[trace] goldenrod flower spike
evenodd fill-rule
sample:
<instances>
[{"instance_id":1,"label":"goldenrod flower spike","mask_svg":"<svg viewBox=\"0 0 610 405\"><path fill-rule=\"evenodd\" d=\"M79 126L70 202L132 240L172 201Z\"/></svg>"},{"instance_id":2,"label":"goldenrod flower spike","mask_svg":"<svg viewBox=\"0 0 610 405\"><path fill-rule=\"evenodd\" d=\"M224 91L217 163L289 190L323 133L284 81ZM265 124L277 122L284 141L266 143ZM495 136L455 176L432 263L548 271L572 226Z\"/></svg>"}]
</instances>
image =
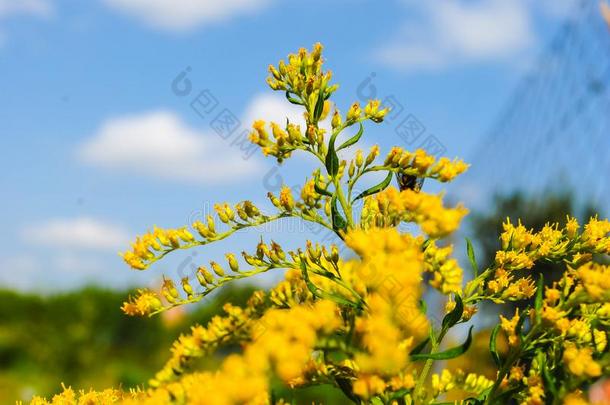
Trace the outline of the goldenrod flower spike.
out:
<instances>
[{"instance_id":1,"label":"goldenrod flower spike","mask_svg":"<svg viewBox=\"0 0 610 405\"><path fill-rule=\"evenodd\" d=\"M225 266L213 261L180 279L180 292L173 280L164 277L159 293L145 289L136 291L121 308L129 316L151 316L180 305L195 303L226 284L276 269L285 269L284 278L268 291L256 291L242 308L225 303L222 314L214 317L204 326L195 325L173 343L168 361L143 390L127 393L117 390L79 392L66 388L51 403L196 404L268 404L272 381L279 381L288 389L324 384L339 388L352 402L366 404L428 404L455 400L487 405L512 402L533 405L547 403L584 404L588 387L609 376L608 335L610 328L610 266L594 262L610 250L610 221L593 217L581 226L575 218L567 217L565 225L550 222L538 229L529 229L526 222L505 220L492 263L480 263L470 242L467 251L473 277L463 286L464 273L448 241L468 211L462 206L445 207L442 194L432 195L417 187L392 187L392 178L449 182L469 168L462 160L434 156L422 149L411 151L396 146L383 154L376 144L367 153L357 148L367 126L382 121L389 111L377 100L343 106L344 116L330 98L339 86L331 83L332 73L325 71L321 44L315 44L311 50L302 49L269 69L268 85L303 110L303 123L254 121L249 139L281 163L297 151L311 154L320 164L299 188L283 186L279 192L267 194L275 213L266 216L250 201L214 204L214 213L193 221L191 227L157 228L140 236L122 256L130 267L142 271L171 252L203 246L227 238L237 231L289 217L307 221L327 229L344 243L328 244L329 239L309 241L295 250L284 250L276 240L261 240L253 251L242 252L243 263L232 253L227 253ZM482 303L499 304L509 301L522 301L513 316L499 316L485 345L497 368L487 375L477 370L460 369L447 360L473 353L471 328L463 341L447 344L456 324L469 323ZM565 266L560 280L545 286L545 275L536 280L530 272L542 260ZM199 370L195 360L212 354L226 344L236 348L216 370ZM430 318L435 306L425 305L430 294L439 294L443 303L437 323ZM360 179L373 172L382 172L382 182L362 189ZM420 229L418 236L400 231L401 222L414 222ZM333 111L329 126L319 124ZM36 397L31 403L43 404L51 402ZM355 145L353 156L342 157ZM504 353L501 348L504 339L509 343Z\"/></svg>"}]
</instances>

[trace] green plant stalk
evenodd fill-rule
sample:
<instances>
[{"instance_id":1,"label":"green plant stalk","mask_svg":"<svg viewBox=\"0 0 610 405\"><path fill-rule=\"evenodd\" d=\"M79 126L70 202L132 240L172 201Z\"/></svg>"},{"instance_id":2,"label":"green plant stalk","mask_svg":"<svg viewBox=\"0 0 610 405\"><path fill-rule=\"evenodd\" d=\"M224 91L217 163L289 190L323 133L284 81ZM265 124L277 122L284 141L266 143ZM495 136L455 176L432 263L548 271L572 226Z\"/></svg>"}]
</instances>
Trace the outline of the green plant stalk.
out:
<instances>
[{"instance_id":1,"label":"green plant stalk","mask_svg":"<svg viewBox=\"0 0 610 405\"><path fill-rule=\"evenodd\" d=\"M414 399L418 400L424 387L424 384L433 365L434 361L433 359L427 359L418 378L414 392ZM431 354L436 352L442 342L444 337L448 331L447 327L443 326L440 331L438 337L434 338L433 334L431 334Z\"/></svg>"}]
</instances>

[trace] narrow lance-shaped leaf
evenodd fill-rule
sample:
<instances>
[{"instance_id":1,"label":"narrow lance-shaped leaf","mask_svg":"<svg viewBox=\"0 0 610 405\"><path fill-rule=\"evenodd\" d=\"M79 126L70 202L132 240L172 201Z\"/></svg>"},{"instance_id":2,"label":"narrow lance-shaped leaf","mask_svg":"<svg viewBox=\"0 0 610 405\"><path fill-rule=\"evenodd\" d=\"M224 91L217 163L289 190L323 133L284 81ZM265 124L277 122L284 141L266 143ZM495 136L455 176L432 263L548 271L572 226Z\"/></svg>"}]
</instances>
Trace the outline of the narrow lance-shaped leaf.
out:
<instances>
[{"instance_id":1,"label":"narrow lance-shaped leaf","mask_svg":"<svg viewBox=\"0 0 610 405\"><path fill-rule=\"evenodd\" d=\"M489 349L493 360L496 365L496 366L500 367L501 365L501 360L499 354L497 350L497 336L499 332L500 328L499 324L494 327L494 328L491 333L490 338L489 345Z\"/></svg>"},{"instance_id":2,"label":"narrow lance-shaped leaf","mask_svg":"<svg viewBox=\"0 0 610 405\"><path fill-rule=\"evenodd\" d=\"M467 338L463 344L459 346L440 352L435 353L423 354L416 354L410 356L411 360L425 360L429 359L436 360L446 360L450 359L455 358L465 353L469 348L472 342L472 333L473 325L469 329Z\"/></svg>"},{"instance_id":3,"label":"narrow lance-shaped leaf","mask_svg":"<svg viewBox=\"0 0 610 405\"><path fill-rule=\"evenodd\" d=\"M463 303L461 297L457 294L455 294L455 306L452 311L449 312L443 319L442 323L442 327L446 330L453 326L458 322L459 322L462 316L464 307L463 308Z\"/></svg>"},{"instance_id":4,"label":"narrow lance-shaped leaf","mask_svg":"<svg viewBox=\"0 0 610 405\"><path fill-rule=\"evenodd\" d=\"M428 338L427 338L421 342L411 350L410 355L413 355L421 353L421 352L428 344L430 340L429 336Z\"/></svg>"},{"instance_id":5,"label":"narrow lance-shaped leaf","mask_svg":"<svg viewBox=\"0 0 610 405\"><path fill-rule=\"evenodd\" d=\"M299 105L303 105L303 103L299 100L291 96L289 91L286 91L285 96L288 101L293 104Z\"/></svg>"},{"instance_id":6,"label":"narrow lance-shaped leaf","mask_svg":"<svg viewBox=\"0 0 610 405\"><path fill-rule=\"evenodd\" d=\"M544 379L544 384L545 388L551 392L555 398L559 395L558 394L554 376L551 373L548 366L547 361L549 357L540 350L537 354L537 360L541 367L543 379Z\"/></svg>"},{"instance_id":7,"label":"narrow lance-shaped leaf","mask_svg":"<svg viewBox=\"0 0 610 405\"><path fill-rule=\"evenodd\" d=\"M324 299L328 299L333 301L341 305L344 305L356 308L360 308L360 305L349 300L339 295L327 292L318 287L310 280L308 271L305 262L301 261L300 265L301 269L301 273L304 280L310 292L316 297Z\"/></svg>"},{"instance_id":8,"label":"narrow lance-shaped leaf","mask_svg":"<svg viewBox=\"0 0 610 405\"><path fill-rule=\"evenodd\" d=\"M347 227L347 223L340 213L337 206L337 199L334 195L331 200L331 213L333 229L336 231L345 231Z\"/></svg>"},{"instance_id":9,"label":"narrow lance-shaped leaf","mask_svg":"<svg viewBox=\"0 0 610 405\"><path fill-rule=\"evenodd\" d=\"M347 140L339 146L336 150L338 151L348 147L358 142L362 135L364 130L363 124L359 123L360 127L358 132L352 137Z\"/></svg>"},{"instance_id":10,"label":"narrow lance-shaped leaf","mask_svg":"<svg viewBox=\"0 0 610 405\"><path fill-rule=\"evenodd\" d=\"M325 98L324 100L324 89L320 89L314 110L314 121L316 124L319 120L323 111Z\"/></svg>"},{"instance_id":11,"label":"narrow lance-shaped leaf","mask_svg":"<svg viewBox=\"0 0 610 405\"><path fill-rule=\"evenodd\" d=\"M471 240L468 238L466 238L467 248L467 252L468 256L473 272L475 279L478 275L479 269L476 260L473 246Z\"/></svg>"},{"instance_id":12,"label":"narrow lance-shaped leaf","mask_svg":"<svg viewBox=\"0 0 610 405\"><path fill-rule=\"evenodd\" d=\"M540 274L537 284L537 287L535 299L535 313L536 321L538 324L541 320L541 312L543 304L543 298L544 292L543 294L544 286L544 279L543 274Z\"/></svg>"},{"instance_id":13,"label":"narrow lance-shaped leaf","mask_svg":"<svg viewBox=\"0 0 610 405\"><path fill-rule=\"evenodd\" d=\"M325 164L328 174L334 177L337 175L339 167L339 160L335 148L335 140L338 133L334 133L331 137L329 141L328 149L325 160Z\"/></svg>"},{"instance_id":14,"label":"narrow lance-shaped leaf","mask_svg":"<svg viewBox=\"0 0 610 405\"><path fill-rule=\"evenodd\" d=\"M384 180L380 183L366 190L361 193L356 197L353 199L352 203L360 199L365 197L379 192L385 189L390 183L392 179L392 172L388 172L388 174Z\"/></svg>"}]
</instances>

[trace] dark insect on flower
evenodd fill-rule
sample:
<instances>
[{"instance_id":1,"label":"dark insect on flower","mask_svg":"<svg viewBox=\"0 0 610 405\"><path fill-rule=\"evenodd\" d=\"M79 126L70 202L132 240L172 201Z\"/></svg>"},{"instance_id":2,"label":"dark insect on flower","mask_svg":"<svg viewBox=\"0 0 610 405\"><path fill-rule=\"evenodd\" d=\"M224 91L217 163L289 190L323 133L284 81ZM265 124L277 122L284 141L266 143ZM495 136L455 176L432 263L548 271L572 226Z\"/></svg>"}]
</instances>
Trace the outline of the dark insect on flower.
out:
<instances>
[{"instance_id":1,"label":"dark insect on flower","mask_svg":"<svg viewBox=\"0 0 610 405\"><path fill-rule=\"evenodd\" d=\"M402 173L396 173L397 183L398 181L399 189L402 191L409 189L419 192L423 185L425 177L418 177L414 175L410 175Z\"/></svg>"}]
</instances>

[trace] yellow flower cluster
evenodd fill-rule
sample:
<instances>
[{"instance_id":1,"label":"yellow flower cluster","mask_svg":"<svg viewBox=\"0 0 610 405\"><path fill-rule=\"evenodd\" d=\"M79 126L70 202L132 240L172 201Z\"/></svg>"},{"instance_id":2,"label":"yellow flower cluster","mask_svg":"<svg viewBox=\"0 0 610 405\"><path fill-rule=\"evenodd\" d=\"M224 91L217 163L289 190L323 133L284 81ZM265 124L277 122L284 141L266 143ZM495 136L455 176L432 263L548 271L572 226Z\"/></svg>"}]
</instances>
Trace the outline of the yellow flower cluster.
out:
<instances>
[{"instance_id":1,"label":"yellow flower cluster","mask_svg":"<svg viewBox=\"0 0 610 405\"><path fill-rule=\"evenodd\" d=\"M432 273L433 277L430 281L431 285L443 294L458 293L462 290L462 284L463 272L456 259L450 256L454 246L450 245L443 247L438 247L435 241L431 240L426 246L424 251L425 259L425 271Z\"/></svg>"},{"instance_id":2,"label":"yellow flower cluster","mask_svg":"<svg viewBox=\"0 0 610 405\"><path fill-rule=\"evenodd\" d=\"M394 226L403 221L417 223L426 234L433 238L443 237L455 231L459 226L461 220L469 211L460 205L454 208L445 208L442 203L442 198L438 195L432 195L411 190L398 191L395 187L390 187L372 197L366 199L362 215L363 226Z\"/></svg>"},{"instance_id":3,"label":"yellow flower cluster","mask_svg":"<svg viewBox=\"0 0 610 405\"><path fill-rule=\"evenodd\" d=\"M217 405L242 404L267 404L269 396L269 377L272 370L287 384L294 380L298 380L307 370L311 358L313 347L322 335L329 335L336 331L342 324L336 304L326 300L321 300L311 304L304 304L288 309L269 309L258 322L265 328L251 331L250 343L245 346L243 355L231 355L225 359L219 371L201 373L187 374L176 381L165 384L148 391L145 398L138 398L140 404L157 404L174 402L185 403L200 403L205 397L205 403Z\"/></svg>"},{"instance_id":4,"label":"yellow flower cluster","mask_svg":"<svg viewBox=\"0 0 610 405\"><path fill-rule=\"evenodd\" d=\"M182 374L185 368L192 359L201 357L212 352L222 345L236 340L241 336L251 333L258 325L252 316L262 309L254 309L258 306L262 306L262 293L256 292L249 301L248 306L244 309L227 304L223 308L227 316L216 316L212 318L206 327L198 325L192 327L190 334L180 336L174 343L171 350L171 357L163 367L149 383L154 387L166 382L171 381Z\"/></svg>"},{"instance_id":5,"label":"yellow flower cluster","mask_svg":"<svg viewBox=\"0 0 610 405\"><path fill-rule=\"evenodd\" d=\"M125 302L121 308L124 313L131 316L145 316L155 312L164 306L155 292L148 290L138 290L135 297L131 298L126 302Z\"/></svg>"},{"instance_id":6,"label":"yellow flower cluster","mask_svg":"<svg viewBox=\"0 0 610 405\"><path fill-rule=\"evenodd\" d=\"M35 396L30 403L32 405L73 405L110 404L119 403L126 400L137 399L143 397L143 392L139 391L134 391L127 393L114 389L107 389L98 392L91 390L87 391L83 390L76 392L71 387L67 387L62 384L63 392L54 396L50 401L40 397Z\"/></svg>"},{"instance_id":7,"label":"yellow flower cluster","mask_svg":"<svg viewBox=\"0 0 610 405\"><path fill-rule=\"evenodd\" d=\"M535 282L529 277L524 277L518 278L512 273L501 267L494 270L494 276L487 284L487 298L499 303L504 302L507 300L512 301L527 299L532 297L536 291Z\"/></svg>"},{"instance_id":8,"label":"yellow flower cluster","mask_svg":"<svg viewBox=\"0 0 610 405\"><path fill-rule=\"evenodd\" d=\"M331 95L338 87L338 85L328 86L332 76L331 71L325 72L322 69L323 62L322 55L323 46L317 42L310 53L304 48L300 48L297 54L289 54L287 63L281 59L277 67L269 65L270 76L266 81L273 90L278 90L287 91L299 97L301 102L305 102L309 103L310 110L313 111L317 102L317 96L321 90L325 90ZM325 98L326 93L322 94Z\"/></svg>"},{"instance_id":9,"label":"yellow flower cluster","mask_svg":"<svg viewBox=\"0 0 610 405\"><path fill-rule=\"evenodd\" d=\"M473 373L466 374L458 368L454 373L447 369L445 369L439 374L436 373L432 375L431 382L434 397L435 397L448 392L454 389L460 389L469 393L478 394L489 388L493 385L493 382L484 376Z\"/></svg>"},{"instance_id":10,"label":"yellow flower cluster","mask_svg":"<svg viewBox=\"0 0 610 405\"><path fill-rule=\"evenodd\" d=\"M428 154L424 149L418 149L414 152L410 152L399 147L393 147L388 154L383 165L397 170L397 172L420 177L432 178L442 182L449 182L467 170L469 165L458 159L451 160L445 157L436 160L435 156Z\"/></svg>"},{"instance_id":11,"label":"yellow flower cluster","mask_svg":"<svg viewBox=\"0 0 610 405\"><path fill-rule=\"evenodd\" d=\"M510 346L515 346L519 343L519 339L517 327L521 318L519 314L519 310L517 309L514 315L510 320L501 315L500 316L501 321L500 325L502 329L506 334L508 338L508 342Z\"/></svg>"},{"instance_id":12,"label":"yellow flower cluster","mask_svg":"<svg viewBox=\"0 0 610 405\"><path fill-rule=\"evenodd\" d=\"M347 278L364 285L356 290L364 290L364 296L368 305L366 314L356 320L356 332L363 350L354 357L357 379L353 391L364 399L388 389L395 390L413 387L413 378L408 355L411 348L425 337L425 332L429 326L428 321L419 305L423 266L422 239L398 233L396 229L382 228L372 228L367 230L353 230L346 235L345 242L361 257L361 261L341 268L342 273L349 269Z\"/></svg>"},{"instance_id":13,"label":"yellow flower cluster","mask_svg":"<svg viewBox=\"0 0 610 405\"><path fill-rule=\"evenodd\" d=\"M580 280L587 296L595 302L610 302L610 267L590 262L582 265L576 271L576 275Z\"/></svg>"},{"instance_id":14,"label":"yellow flower cluster","mask_svg":"<svg viewBox=\"0 0 610 405\"><path fill-rule=\"evenodd\" d=\"M215 204L214 208L221 222L231 225L231 229L223 233L217 233L214 217L208 214L206 224L199 220L195 221L191 228L199 234L202 240L197 240L192 232L186 227L174 229L163 229L156 227L150 232L138 237L132 245L132 249L121 254L125 262L133 269L142 270L148 268L150 264L161 258L166 254L177 249L183 249L205 244L221 239L246 226L255 226L278 218L263 216L255 205L249 201L243 201L233 208L227 204Z\"/></svg>"},{"instance_id":15,"label":"yellow flower cluster","mask_svg":"<svg viewBox=\"0 0 610 405\"><path fill-rule=\"evenodd\" d=\"M519 222L517 226L513 225L509 219L503 224L504 231L500 237L502 249L496 253L496 264L500 267L510 270L528 269L532 267L535 261L542 260L559 260L571 258L577 261L587 258L582 255L593 253L610 253L610 222L606 220L601 221L596 218L591 218L581 235L578 234L579 225L575 218L568 217L566 226L561 230L558 224L546 224L538 233L527 229Z\"/></svg>"},{"instance_id":16,"label":"yellow flower cluster","mask_svg":"<svg viewBox=\"0 0 610 405\"><path fill-rule=\"evenodd\" d=\"M186 227L175 229L162 229L154 226L154 230L139 237L136 240L132 245L132 249L123 253L122 256L125 262L134 269L143 270L148 267L148 262L152 261L156 256L154 251L160 252L166 250L178 249L183 244L190 244L196 240L193 235Z\"/></svg>"},{"instance_id":17,"label":"yellow flower cluster","mask_svg":"<svg viewBox=\"0 0 610 405\"><path fill-rule=\"evenodd\" d=\"M273 156L277 158L278 162L290 157L293 151L300 149L307 150L308 147L313 147L322 148L324 141L324 130L321 129L317 131L313 129L308 131L307 134L303 134L301 127L302 126L288 122L283 128L278 124L274 122L270 123L273 140L269 135L265 121L259 120L254 122L253 126L253 130L249 135L249 140L253 143L261 147L262 151L265 156ZM321 119L325 118L330 108L330 103L326 102Z\"/></svg>"},{"instance_id":18,"label":"yellow flower cluster","mask_svg":"<svg viewBox=\"0 0 610 405\"><path fill-rule=\"evenodd\" d=\"M585 375L591 377L598 377L601 373L601 367L592 357L592 348L577 348L572 342L566 342L565 349L563 355L563 360L566 362L571 373L577 376L581 376Z\"/></svg>"}]
</instances>

